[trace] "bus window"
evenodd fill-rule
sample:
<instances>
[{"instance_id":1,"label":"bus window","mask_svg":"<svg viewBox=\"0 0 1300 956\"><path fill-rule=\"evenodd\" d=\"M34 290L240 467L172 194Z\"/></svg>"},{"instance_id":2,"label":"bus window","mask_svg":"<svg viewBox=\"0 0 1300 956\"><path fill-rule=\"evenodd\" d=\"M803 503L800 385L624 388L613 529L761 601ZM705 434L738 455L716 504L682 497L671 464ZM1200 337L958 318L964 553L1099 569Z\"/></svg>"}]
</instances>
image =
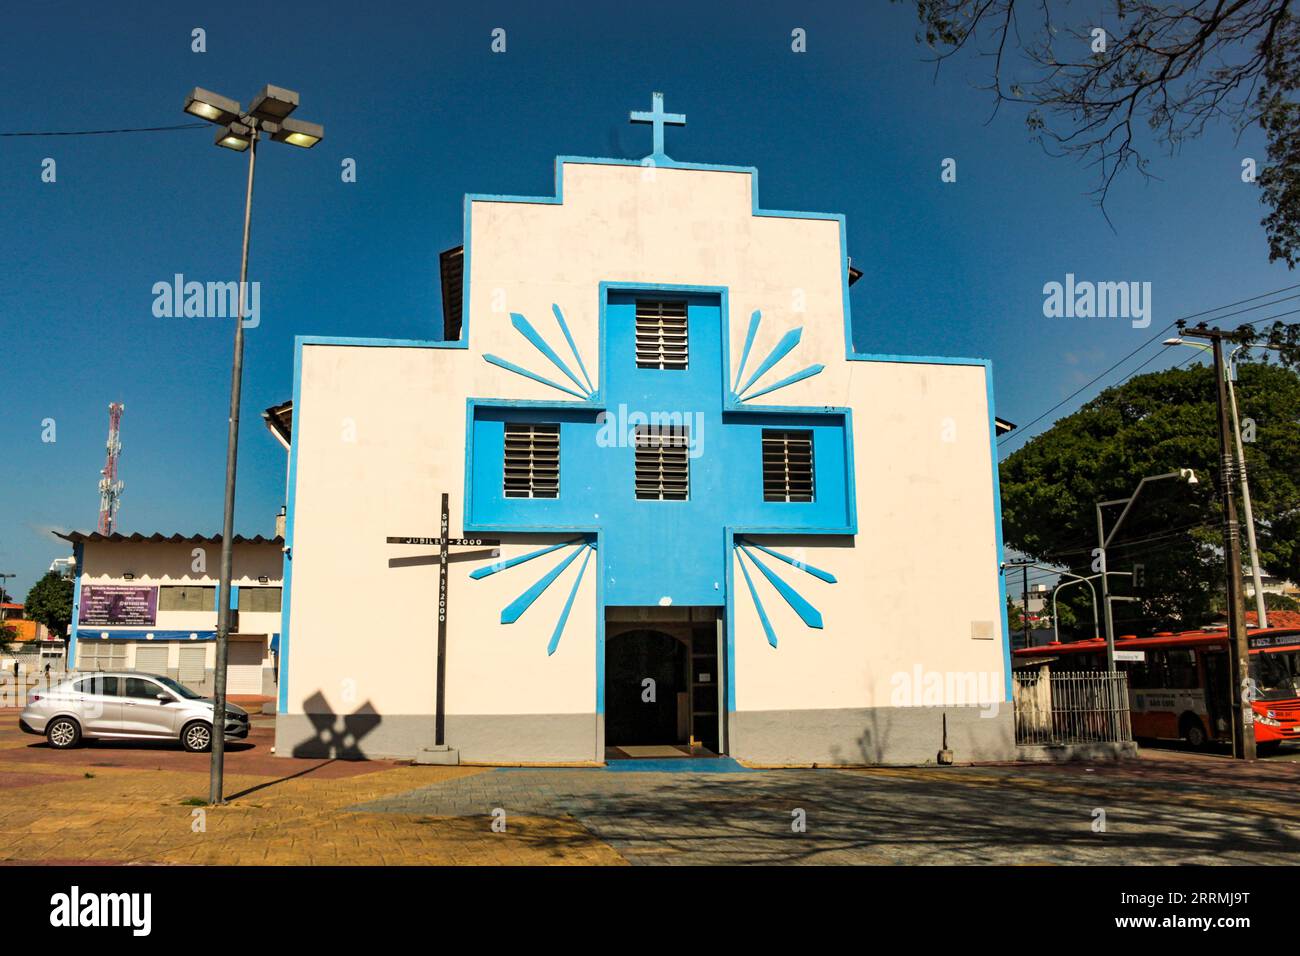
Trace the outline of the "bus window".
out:
<instances>
[{"instance_id":1,"label":"bus window","mask_svg":"<svg viewBox=\"0 0 1300 956\"><path fill-rule=\"evenodd\" d=\"M1144 656L1143 660L1123 663L1128 673L1128 684L1131 689L1152 689L1160 686L1155 680L1151 664L1152 653L1148 652Z\"/></svg>"},{"instance_id":2,"label":"bus window","mask_svg":"<svg viewBox=\"0 0 1300 956\"><path fill-rule=\"evenodd\" d=\"M1149 689L1164 689L1170 687L1168 676L1168 665L1167 652L1162 650L1147 651L1147 680L1145 687Z\"/></svg>"},{"instance_id":3,"label":"bus window","mask_svg":"<svg viewBox=\"0 0 1300 956\"><path fill-rule=\"evenodd\" d=\"M1091 671L1097 669L1097 655L1093 653L1080 653L1072 655L1068 660L1067 666L1061 669L1070 671L1081 672Z\"/></svg>"},{"instance_id":4,"label":"bus window","mask_svg":"<svg viewBox=\"0 0 1300 956\"><path fill-rule=\"evenodd\" d=\"M1279 700L1300 697L1300 651L1259 653L1250 655L1250 675L1254 678L1259 699L1266 700Z\"/></svg>"},{"instance_id":5,"label":"bus window","mask_svg":"<svg viewBox=\"0 0 1300 956\"><path fill-rule=\"evenodd\" d=\"M1200 682L1196 662L1195 650L1186 648L1180 648L1167 651L1167 687L1184 689L1200 687Z\"/></svg>"}]
</instances>

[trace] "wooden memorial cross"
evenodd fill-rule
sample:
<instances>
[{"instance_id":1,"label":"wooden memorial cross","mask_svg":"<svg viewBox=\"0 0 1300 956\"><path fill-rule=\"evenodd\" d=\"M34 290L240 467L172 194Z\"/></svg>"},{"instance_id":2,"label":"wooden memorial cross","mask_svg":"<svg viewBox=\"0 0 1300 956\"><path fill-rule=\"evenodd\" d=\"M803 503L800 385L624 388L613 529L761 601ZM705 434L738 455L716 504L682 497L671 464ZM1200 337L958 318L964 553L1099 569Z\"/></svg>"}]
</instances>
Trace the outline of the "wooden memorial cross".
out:
<instances>
[{"instance_id":1,"label":"wooden memorial cross","mask_svg":"<svg viewBox=\"0 0 1300 956\"><path fill-rule=\"evenodd\" d=\"M444 746L446 625L448 601L448 571L449 549L453 547L498 547L501 541L491 538L450 538L448 494L444 493L441 497L440 537L389 536L385 539L387 544L414 545L437 545L439 549L439 582L435 724L435 745Z\"/></svg>"}]
</instances>

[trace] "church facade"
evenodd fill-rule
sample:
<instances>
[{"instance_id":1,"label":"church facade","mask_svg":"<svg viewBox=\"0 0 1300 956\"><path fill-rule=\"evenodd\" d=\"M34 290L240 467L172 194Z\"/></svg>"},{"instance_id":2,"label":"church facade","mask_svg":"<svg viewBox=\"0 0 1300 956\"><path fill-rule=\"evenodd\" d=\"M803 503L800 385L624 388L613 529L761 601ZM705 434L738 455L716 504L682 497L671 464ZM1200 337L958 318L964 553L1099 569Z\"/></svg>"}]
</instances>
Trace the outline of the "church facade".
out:
<instances>
[{"instance_id":1,"label":"church facade","mask_svg":"<svg viewBox=\"0 0 1300 956\"><path fill-rule=\"evenodd\" d=\"M444 339L426 341L298 337L291 416L283 416L290 457L277 733L278 754L407 757L491 763L598 763L624 756L725 754L756 765L928 763L946 748L959 760L1011 758L1014 745L990 363L985 360L872 354L854 348L849 303L850 268L843 216L763 209L755 169L674 162L664 152L662 99L654 96L654 151L645 161L559 157L553 197L466 196L463 247L443 254ZM366 627L342 610L342 595L365 595Z\"/></svg>"}]
</instances>

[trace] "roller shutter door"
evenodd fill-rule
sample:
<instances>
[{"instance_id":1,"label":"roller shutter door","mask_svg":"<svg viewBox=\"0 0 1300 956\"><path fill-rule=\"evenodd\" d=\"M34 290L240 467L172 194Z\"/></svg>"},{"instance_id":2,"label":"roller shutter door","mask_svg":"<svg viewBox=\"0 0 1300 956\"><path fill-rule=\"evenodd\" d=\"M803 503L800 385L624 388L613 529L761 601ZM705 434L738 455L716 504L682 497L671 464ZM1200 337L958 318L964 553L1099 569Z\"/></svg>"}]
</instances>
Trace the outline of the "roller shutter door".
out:
<instances>
[{"instance_id":1,"label":"roller shutter door","mask_svg":"<svg viewBox=\"0 0 1300 956\"><path fill-rule=\"evenodd\" d=\"M163 643L162 645L137 645L135 655L135 671L166 676L167 672L168 654L169 648Z\"/></svg>"},{"instance_id":2,"label":"roller shutter door","mask_svg":"<svg viewBox=\"0 0 1300 956\"><path fill-rule=\"evenodd\" d=\"M262 662L264 654L264 645L260 642L248 642L238 641L229 643L227 674L227 693L237 695L260 695L262 691Z\"/></svg>"},{"instance_id":3,"label":"roller shutter door","mask_svg":"<svg viewBox=\"0 0 1300 956\"><path fill-rule=\"evenodd\" d=\"M204 681L206 666L206 646L181 646L179 650L179 679L181 683L192 685Z\"/></svg>"}]
</instances>

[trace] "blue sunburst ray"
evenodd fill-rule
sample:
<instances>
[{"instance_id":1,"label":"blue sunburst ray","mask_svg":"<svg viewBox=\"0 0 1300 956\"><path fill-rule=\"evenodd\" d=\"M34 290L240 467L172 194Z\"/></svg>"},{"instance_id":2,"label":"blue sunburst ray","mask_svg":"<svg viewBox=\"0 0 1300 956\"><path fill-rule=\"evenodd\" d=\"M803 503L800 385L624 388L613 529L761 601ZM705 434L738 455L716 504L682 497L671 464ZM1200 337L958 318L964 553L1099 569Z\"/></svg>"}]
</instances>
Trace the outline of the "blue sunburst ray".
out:
<instances>
[{"instance_id":1,"label":"blue sunburst ray","mask_svg":"<svg viewBox=\"0 0 1300 956\"><path fill-rule=\"evenodd\" d=\"M523 315L519 313L511 313L511 322L515 329L522 335L535 347L579 389L586 391L585 387L574 373Z\"/></svg>"},{"instance_id":2,"label":"blue sunburst ray","mask_svg":"<svg viewBox=\"0 0 1300 956\"><path fill-rule=\"evenodd\" d=\"M585 550L583 560L547 647L547 655L552 656L556 650L574 602L592 551L589 545Z\"/></svg>"},{"instance_id":3,"label":"blue sunburst ray","mask_svg":"<svg viewBox=\"0 0 1300 956\"><path fill-rule=\"evenodd\" d=\"M786 582L760 561L742 544L741 549L786 601L807 626L820 629L824 627L821 613Z\"/></svg>"},{"instance_id":4,"label":"blue sunburst ray","mask_svg":"<svg viewBox=\"0 0 1300 956\"><path fill-rule=\"evenodd\" d=\"M800 340L802 332L802 328L796 328L787 332L736 394L741 394L749 388L764 374L796 347Z\"/></svg>"},{"instance_id":5,"label":"blue sunburst ray","mask_svg":"<svg viewBox=\"0 0 1300 956\"><path fill-rule=\"evenodd\" d=\"M587 550L589 545L583 544L507 606L501 613L501 624L513 624L575 559Z\"/></svg>"}]
</instances>

